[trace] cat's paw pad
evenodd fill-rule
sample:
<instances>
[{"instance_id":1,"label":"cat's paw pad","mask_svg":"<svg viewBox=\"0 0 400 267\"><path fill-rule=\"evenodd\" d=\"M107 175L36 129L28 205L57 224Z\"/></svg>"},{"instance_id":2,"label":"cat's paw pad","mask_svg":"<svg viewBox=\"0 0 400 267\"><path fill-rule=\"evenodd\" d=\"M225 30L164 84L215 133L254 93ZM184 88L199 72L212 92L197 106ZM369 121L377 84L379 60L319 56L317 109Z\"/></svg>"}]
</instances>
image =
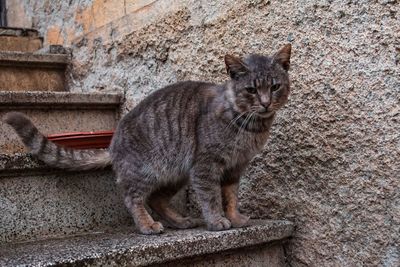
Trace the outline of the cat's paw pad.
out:
<instances>
[{"instance_id":1,"label":"cat's paw pad","mask_svg":"<svg viewBox=\"0 0 400 267\"><path fill-rule=\"evenodd\" d=\"M231 222L227 219L223 217L222 217L218 219L208 223L207 226L208 230L213 231L217 231L226 230L230 228L231 228Z\"/></svg>"},{"instance_id":2,"label":"cat's paw pad","mask_svg":"<svg viewBox=\"0 0 400 267\"><path fill-rule=\"evenodd\" d=\"M163 225L159 222L154 222L154 223L150 225L142 226L140 228L140 232L143 234L148 235L161 234L164 230L164 229Z\"/></svg>"},{"instance_id":3,"label":"cat's paw pad","mask_svg":"<svg viewBox=\"0 0 400 267\"><path fill-rule=\"evenodd\" d=\"M233 216L229 218L232 225L232 227L237 228L243 227L249 224L250 217L243 215L239 213L238 213Z\"/></svg>"}]
</instances>

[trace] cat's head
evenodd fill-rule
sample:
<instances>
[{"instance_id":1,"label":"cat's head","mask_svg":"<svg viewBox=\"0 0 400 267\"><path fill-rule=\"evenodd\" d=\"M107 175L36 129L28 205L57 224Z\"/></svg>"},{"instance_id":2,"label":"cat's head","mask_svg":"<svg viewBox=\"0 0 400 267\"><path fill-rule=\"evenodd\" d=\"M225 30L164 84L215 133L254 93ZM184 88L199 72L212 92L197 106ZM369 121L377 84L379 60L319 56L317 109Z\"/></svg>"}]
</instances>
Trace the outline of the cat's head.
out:
<instances>
[{"instance_id":1,"label":"cat's head","mask_svg":"<svg viewBox=\"0 0 400 267\"><path fill-rule=\"evenodd\" d=\"M253 113L260 117L266 118L271 116L287 102L288 97L290 90L290 83L288 73L290 63L291 45L287 44L272 57L263 56L255 54L250 55L242 59L229 55L225 55L225 62L227 71L231 78L228 88L231 100L236 111L242 113Z\"/></svg>"}]
</instances>

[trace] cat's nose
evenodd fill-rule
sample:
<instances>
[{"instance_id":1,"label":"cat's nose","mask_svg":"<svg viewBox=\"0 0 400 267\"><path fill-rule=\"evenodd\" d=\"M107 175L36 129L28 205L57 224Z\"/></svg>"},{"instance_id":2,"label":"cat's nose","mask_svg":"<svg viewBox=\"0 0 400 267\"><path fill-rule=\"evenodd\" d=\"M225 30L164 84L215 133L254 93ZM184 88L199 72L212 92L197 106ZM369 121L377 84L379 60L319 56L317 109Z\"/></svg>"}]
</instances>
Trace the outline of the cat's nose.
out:
<instances>
[{"instance_id":1,"label":"cat's nose","mask_svg":"<svg viewBox=\"0 0 400 267\"><path fill-rule=\"evenodd\" d=\"M266 109L268 109L269 105L270 107L270 102L269 101L267 102L261 102L261 106L265 108Z\"/></svg>"}]
</instances>

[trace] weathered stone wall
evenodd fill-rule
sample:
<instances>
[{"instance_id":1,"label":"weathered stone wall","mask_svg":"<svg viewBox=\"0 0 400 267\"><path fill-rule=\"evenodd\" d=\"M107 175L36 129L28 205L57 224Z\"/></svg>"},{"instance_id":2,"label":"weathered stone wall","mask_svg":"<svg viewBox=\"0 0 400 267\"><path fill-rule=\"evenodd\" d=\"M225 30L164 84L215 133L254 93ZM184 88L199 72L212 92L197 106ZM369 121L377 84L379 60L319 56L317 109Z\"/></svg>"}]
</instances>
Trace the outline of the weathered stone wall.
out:
<instances>
[{"instance_id":1,"label":"weathered stone wall","mask_svg":"<svg viewBox=\"0 0 400 267\"><path fill-rule=\"evenodd\" d=\"M33 7L32 3L30 1L22 0L7 0L6 2L7 16L7 24L9 27L32 28L33 24L33 15L32 11Z\"/></svg>"},{"instance_id":2,"label":"weathered stone wall","mask_svg":"<svg viewBox=\"0 0 400 267\"><path fill-rule=\"evenodd\" d=\"M396 0L357 1L305 0L270 1L256 0L235 1L231 0L211 1L188 0L128 1L84 0L60 1L26 1L34 4L35 25L46 37L47 43L60 43L73 46L74 55L73 67L69 76L71 91L124 91L127 97L127 110L151 91L175 81L188 79L221 81L226 78L222 59L225 53L271 53L287 42L293 42L293 51L291 71L292 92L288 106L278 114L271 138L263 153L254 159L246 175L241 192L243 210L255 217L293 220L297 226L297 231L287 250L291 266L400 266L400 260L400 11L400 3ZM127 2L137 4L136 9L127 10Z\"/></svg>"}]
</instances>

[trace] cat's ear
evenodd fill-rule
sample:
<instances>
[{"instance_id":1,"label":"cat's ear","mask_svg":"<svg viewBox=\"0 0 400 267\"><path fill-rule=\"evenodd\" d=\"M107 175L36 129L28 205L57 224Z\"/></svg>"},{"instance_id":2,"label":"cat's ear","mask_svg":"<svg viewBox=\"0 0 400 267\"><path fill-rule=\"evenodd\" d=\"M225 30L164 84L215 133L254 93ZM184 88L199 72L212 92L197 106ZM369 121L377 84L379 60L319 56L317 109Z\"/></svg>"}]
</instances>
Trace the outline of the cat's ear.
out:
<instances>
[{"instance_id":1,"label":"cat's ear","mask_svg":"<svg viewBox=\"0 0 400 267\"><path fill-rule=\"evenodd\" d=\"M225 63L227 72L230 76L232 79L236 79L242 75L246 74L248 71L247 67L246 66L242 60L239 58L228 54L226 55L225 56Z\"/></svg>"},{"instance_id":2,"label":"cat's ear","mask_svg":"<svg viewBox=\"0 0 400 267\"><path fill-rule=\"evenodd\" d=\"M290 66L291 47L291 44L287 44L282 48L274 55L273 60L275 62L276 62L282 66L284 70L288 71Z\"/></svg>"}]
</instances>

